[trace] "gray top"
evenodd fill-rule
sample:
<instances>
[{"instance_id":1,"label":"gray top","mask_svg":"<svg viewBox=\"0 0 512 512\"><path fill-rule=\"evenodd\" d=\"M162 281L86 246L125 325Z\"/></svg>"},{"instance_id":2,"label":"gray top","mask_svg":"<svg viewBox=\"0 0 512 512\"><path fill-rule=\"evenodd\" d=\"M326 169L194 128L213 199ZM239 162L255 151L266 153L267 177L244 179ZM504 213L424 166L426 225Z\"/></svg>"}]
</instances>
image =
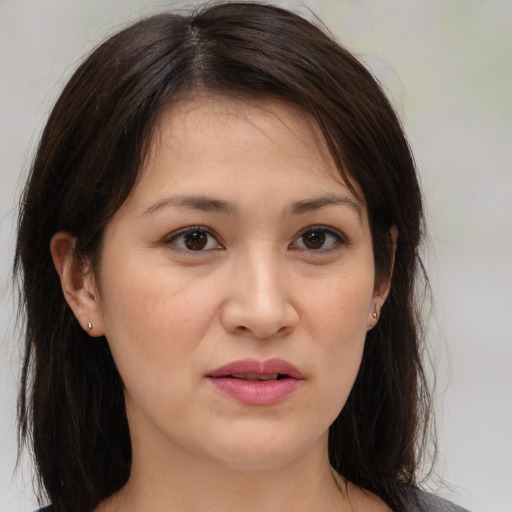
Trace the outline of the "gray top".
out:
<instances>
[{"instance_id":1,"label":"gray top","mask_svg":"<svg viewBox=\"0 0 512 512\"><path fill-rule=\"evenodd\" d=\"M468 510L429 493L421 490L411 489L412 500L415 506L410 512L468 512Z\"/></svg>"}]
</instances>

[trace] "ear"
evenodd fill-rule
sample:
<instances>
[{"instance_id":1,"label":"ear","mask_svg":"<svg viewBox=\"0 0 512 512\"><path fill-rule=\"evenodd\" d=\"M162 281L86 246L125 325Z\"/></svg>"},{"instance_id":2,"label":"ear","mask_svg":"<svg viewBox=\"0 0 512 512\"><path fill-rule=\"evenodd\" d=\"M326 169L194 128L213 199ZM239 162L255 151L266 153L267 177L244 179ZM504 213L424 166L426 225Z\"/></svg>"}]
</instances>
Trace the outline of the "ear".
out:
<instances>
[{"instance_id":1,"label":"ear","mask_svg":"<svg viewBox=\"0 0 512 512\"><path fill-rule=\"evenodd\" d=\"M388 277L375 284L374 292L367 325L367 330L373 329L378 322L381 310L389 293L391 285L391 280L394 268L395 258L398 236L398 228L394 225L390 228L389 233L388 244L392 246L390 248L391 259Z\"/></svg>"},{"instance_id":2,"label":"ear","mask_svg":"<svg viewBox=\"0 0 512 512\"><path fill-rule=\"evenodd\" d=\"M64 297L81 326L89 335L94 337L103 335L104 331L98 292L92 270L89 264L78 261L75 255L76 238L69 233L62 231L55 234L51 239L50 250L55 268L59 276Z\"/></svg>"}]
</instances>

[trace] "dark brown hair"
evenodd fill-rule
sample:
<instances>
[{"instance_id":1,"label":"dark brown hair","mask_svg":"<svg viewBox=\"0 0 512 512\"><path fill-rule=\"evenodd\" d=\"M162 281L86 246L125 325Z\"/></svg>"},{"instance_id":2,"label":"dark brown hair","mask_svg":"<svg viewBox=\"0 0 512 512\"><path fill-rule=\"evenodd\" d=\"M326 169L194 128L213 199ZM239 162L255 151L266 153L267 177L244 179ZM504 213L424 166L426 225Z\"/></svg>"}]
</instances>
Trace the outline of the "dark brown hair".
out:
<instances>
[{"instance_id":1,"label":"dark brown hair","mask_svg":"<svg viewBox=\"0 0 512 512\"><path fill-rule=\"evenodd\" d=\"M20 440L31 442L42 487L56 512L86 512L124 485L130 473L131 451L122 384L104 337L93 342L79 325L66 302L48 249L52 235L63 229L77 237L76 258L97 261L105 225L131 192L148 150L157 116L169 102L198 90L257 97L273 97L296 104L316 120L343 178L356 180L363 191L368 210L378 279L390 277L390 226L396 225L399 235L390 292L377 327L368 333L361 368L347 403L330 429L329 450L331 464L344 478L379 495L395 510L407 508L404 487L416 485L429 407L421 359L421 334L415 296L416 276L424 274L417 251L422 232L422 202L413 160L399 121L378 84L362 64L321 29L297 15L279 8L250 2L213 5L188 16L161 14L142 20L109 38L84 61L65 87L50 116L38 148L22 200L14 270L20 278L22 293L21 312L26 316L25 355L19 404Z\"/></svg>"}]
</instances>

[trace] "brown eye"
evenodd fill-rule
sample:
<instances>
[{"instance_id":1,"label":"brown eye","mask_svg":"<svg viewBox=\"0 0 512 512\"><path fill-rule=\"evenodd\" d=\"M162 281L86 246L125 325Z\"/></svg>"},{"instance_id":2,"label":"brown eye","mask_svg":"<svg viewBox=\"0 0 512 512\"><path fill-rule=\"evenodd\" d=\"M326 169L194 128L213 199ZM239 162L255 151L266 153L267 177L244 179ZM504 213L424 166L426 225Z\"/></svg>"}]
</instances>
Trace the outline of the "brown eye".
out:
<instances>
[{"instance_id":1,"label":"brown eye","mask_svg":"<svg viewBox=\"0 0 512 512\"><path fill-rule=\"evenodd\" d=\"M297 249L305 251L311 251L321 253L341 246L347 243L344 237L336 230L329 228L320 226L318 227L311 227L304 231L300 235L291 245L291 249Z\"/></svg>"},{"instance_id":2,"label":"brown eye","mask_svg":"<svg viewBox=\"0 0 512 512\"><path fill-rule=\"evenodd\" d=\"M174 246L183 251L198 252L204 252L217 249L221 249L222 247L214 236L206 229L199 227L190 227L173 234L167 239L165 243L170 246Z\"/></svg>"},{"instance_id":3,"label":"brown eye","mask_svg":"<svg viewBox=\"0 0 512 512\"><path fill-rule=\"evenodd\" d=\"M206 246L208 242L208 237L207 233L200 231L194 231L189 233L183 237L184 241L184 245L188 248L187 249L196 251L199 250L203 250Z\"/></svg>"},{"instance_id":4,"label":"brown eye","mask_svg":"<svg viewBox=\"0 0 512 512\"><path fill-rule=\"evenodd\" d=\"M306 248L316 250L321 248L325 244L326 236L325 232L319 231L311 231L302 235L303 241Z\"/></svg>"}]
</instances>

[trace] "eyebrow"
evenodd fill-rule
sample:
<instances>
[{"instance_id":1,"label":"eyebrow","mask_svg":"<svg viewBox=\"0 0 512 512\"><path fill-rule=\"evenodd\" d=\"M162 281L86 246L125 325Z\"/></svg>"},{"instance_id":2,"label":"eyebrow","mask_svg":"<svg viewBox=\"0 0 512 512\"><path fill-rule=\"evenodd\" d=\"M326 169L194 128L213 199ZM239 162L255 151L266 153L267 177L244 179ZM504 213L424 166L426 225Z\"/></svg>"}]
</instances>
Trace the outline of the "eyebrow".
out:
<instances>
[{"instance_id":1,"label":"eyebrow","mask_svg":"<svg viewBox=\"0 0 512 512\"><path fill-rule=\"evenodd\" d=\"M140 216L145 216L156 212L167 207L181 207L208 212L215 212L222 213L233 216L237 214L238 208L235 204L222 200L202 195L178 195L165 198L157 201L143 212ZM292 214L299 215L310 212L315 211L328 206L346 206L352 210L360 216L362 206L359 202L343 196L328 195L309 199L302 200L292 203L290 210Z\"/></svg>"},{"instance_id":2,"label":"eyebrow","mask_svg":"<svg viewBox=\"0 0 512 512\"><path fill-rule=\"evenodd\" d=\"M231 203L226 201L212 198L207 196L197 195L179 195L177 196L167 197L156 202L142 213L141 216L145 216L153 213L165 207L181 207L208 212L217 212L229 215L235 215L237 211L237 207Z\"/></svg>"},{"instance_id":3,"label":"eyebrow","mask_svg":"<svg viewBox=\"0 0 512 512\"><path fill-rule=\"evenodd\" d=\"M345 206L351 209L361 217L361 212L362 204L347 197L339 196L329 195L316 198L303 200L293 203L291 207L292 214L301 214L317 210L327 206Z\"/></svg>"}]
</instances>

